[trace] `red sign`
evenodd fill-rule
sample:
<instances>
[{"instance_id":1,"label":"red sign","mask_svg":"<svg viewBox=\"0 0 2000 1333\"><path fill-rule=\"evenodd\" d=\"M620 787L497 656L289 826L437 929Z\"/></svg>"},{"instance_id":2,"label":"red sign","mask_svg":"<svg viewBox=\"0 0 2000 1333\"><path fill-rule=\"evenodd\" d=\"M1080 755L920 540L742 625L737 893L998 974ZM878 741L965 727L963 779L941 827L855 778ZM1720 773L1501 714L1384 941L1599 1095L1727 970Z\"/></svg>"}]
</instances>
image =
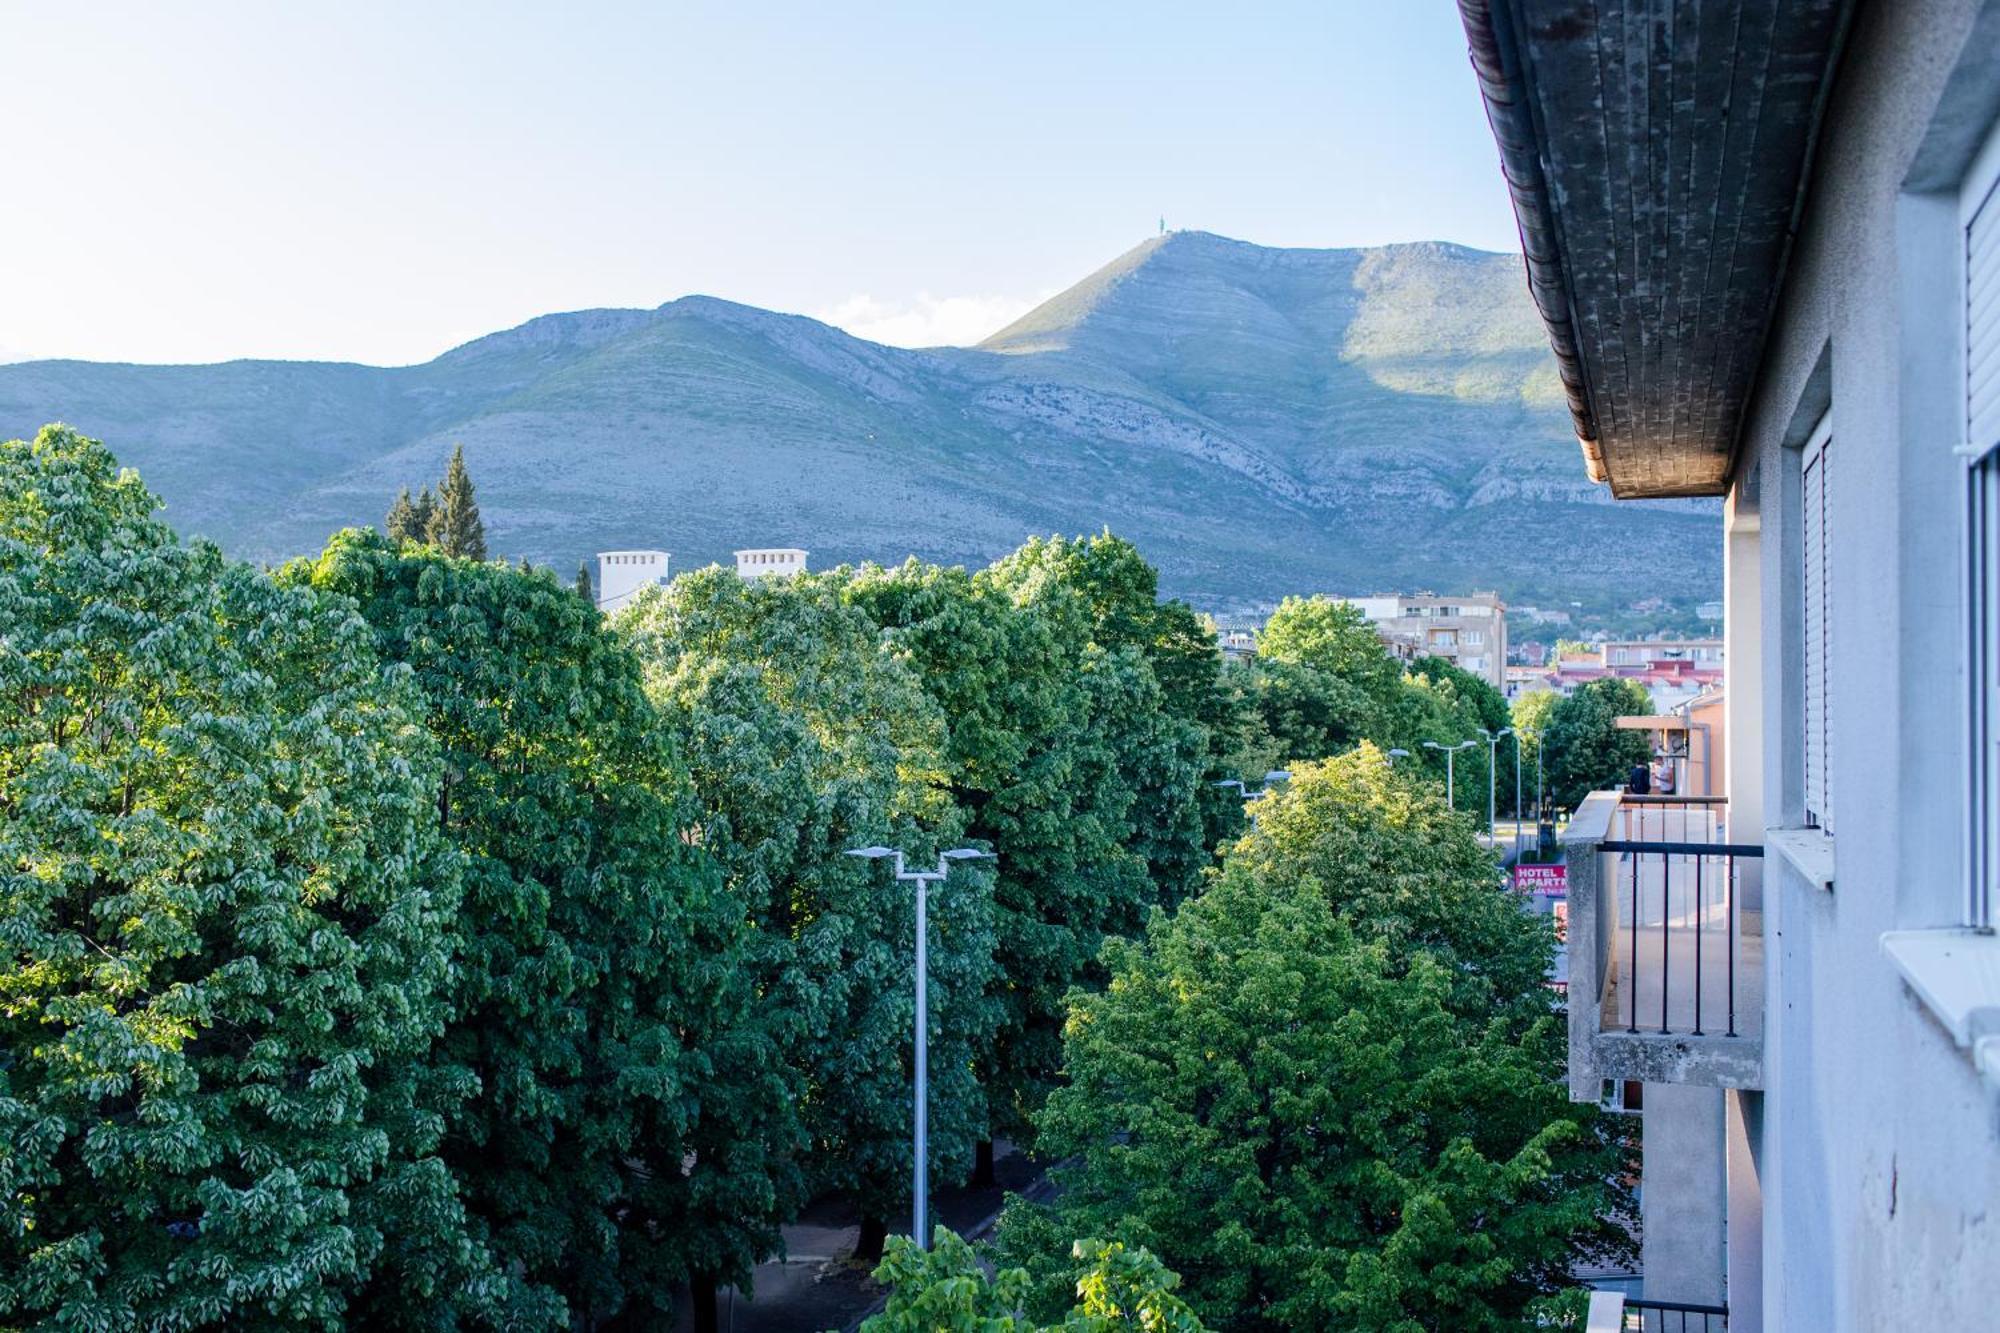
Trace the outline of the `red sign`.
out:
<instances>
[{"instance_id":1,"label":"red sign","mask_svg":"<svg viewBox=\"0 0 2000 1333\"><path fill-rule=\"evenodd\" d=\"M1542 865L1522 865L1514 867L1514 886L1517 891L1544 897L1566 897L1566 864Z\"/></svg>"}]
</instances>

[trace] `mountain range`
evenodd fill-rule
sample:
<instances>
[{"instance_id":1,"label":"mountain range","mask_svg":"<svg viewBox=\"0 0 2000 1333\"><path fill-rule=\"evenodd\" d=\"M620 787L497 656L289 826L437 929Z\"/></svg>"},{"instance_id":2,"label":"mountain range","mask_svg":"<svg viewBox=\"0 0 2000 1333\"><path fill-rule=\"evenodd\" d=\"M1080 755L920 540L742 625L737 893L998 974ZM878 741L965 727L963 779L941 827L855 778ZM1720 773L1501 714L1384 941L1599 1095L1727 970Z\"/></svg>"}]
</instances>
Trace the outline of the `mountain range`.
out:
<instances>
[{"instance_id":1,"label":"mountain range","mask_svg":"<svg viewBox=\"0 0 2000 1333\"><path fill-rule=\"evenodd\" d=\"M1710 504L1614 504L1585 478L1543 332L1527 296L1519 257L1430 242L1361 249L1273 249L1192 231L1149 239L974 347L909 350L870 343L813 320L694 295L651 309L604 309L543 316L410 367L250 360L188 367L46 361L0 366L0 437L60 419L104 440L165 499L169 521L248 559L271 561L318 549L337 527L379 522L396 489L433 480L454 443L463 443L494 551L568 571L598 549L659 547L685 569L747 546L807 546L815 566L866 559L984 563L1035 533L1112 530L1134 539L1161 570L1163 590L1226 614L1297 592L1497 589L1511 600L1619 606L1645 596L1701 601L1720 587L1720 546Z\"/></svg>"}]
</instances>

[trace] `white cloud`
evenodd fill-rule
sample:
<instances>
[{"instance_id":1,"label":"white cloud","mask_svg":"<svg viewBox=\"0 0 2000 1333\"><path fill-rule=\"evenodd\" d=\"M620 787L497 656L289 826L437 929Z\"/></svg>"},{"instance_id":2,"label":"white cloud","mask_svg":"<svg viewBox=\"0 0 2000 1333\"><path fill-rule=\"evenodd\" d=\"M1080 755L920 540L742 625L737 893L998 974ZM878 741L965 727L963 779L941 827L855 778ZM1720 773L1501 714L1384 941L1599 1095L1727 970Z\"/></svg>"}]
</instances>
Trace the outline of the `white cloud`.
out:
<instances>
[{"instance_id":1,"label":"white cloud","mask_svg":"<svg viewBox=\"0 0 2000 1333\"><path fill-rule=\"evenodd\" d=\"M939 297L920 292L912 299L893 303L866 294L853 296L829 308L813 312L814 317L863 339L900 347L963 346L979 342L1009 324L1045 299L1047 294L1025 298L994 295Z\"/></svg>"}]
</instances>

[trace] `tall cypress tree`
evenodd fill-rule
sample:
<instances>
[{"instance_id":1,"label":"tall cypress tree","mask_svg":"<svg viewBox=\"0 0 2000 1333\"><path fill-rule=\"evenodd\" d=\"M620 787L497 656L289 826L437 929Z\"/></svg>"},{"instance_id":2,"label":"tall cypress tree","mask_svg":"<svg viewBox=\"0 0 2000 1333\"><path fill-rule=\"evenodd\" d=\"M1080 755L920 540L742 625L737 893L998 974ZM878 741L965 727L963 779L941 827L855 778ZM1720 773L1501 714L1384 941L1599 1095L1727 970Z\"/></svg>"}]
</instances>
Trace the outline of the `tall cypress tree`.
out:
<instances>
[{"instance_id":1,"label":"tall cypress tree","mask_svg":"<svg viewBox=\"0 0 2000 1333\"><path fill-rule=\"evenodd\" d=\"M421 543L432 541L431 529L437 510L437 502L431 487L426 485L419 492L412 504L410 539Z\"/></svg>"},{"instance_id":2,"label":"tall cypress tree","mask_svg":"<svg viewBox=\"0 0 2000 1333\"><path fill-rule=\"evenodd\" d=\"M423 540L423 532L417 521L417 512L406 485L400 489L385 518L384 531L393 540Z\"/></svg>"},{"instance_id":3,"label":"tall cypress tree","mask_svg":"<svg viewBox=\"0 0 2000 1333\"><path fill-rule=\"evenodd\" d=\"M480 560L486 559L487 553L483 525L475 498L474 487L464 463L462 445L457 445L449 461L445 476L438 489L436 509L429 522L428 533L430 540L448 555Z\"/></svg>"},{"instance_id":4,"label":"tall cypress tree","mask_svg":"<svg viewBox=\"0 0 2000 1333\"><path fill-rule=\"evenodd\" d=\"M580 561L575 582L575 589L582 598L594 606L596 602L593 582L587 562Z\"/></svg>"}]
</instances>

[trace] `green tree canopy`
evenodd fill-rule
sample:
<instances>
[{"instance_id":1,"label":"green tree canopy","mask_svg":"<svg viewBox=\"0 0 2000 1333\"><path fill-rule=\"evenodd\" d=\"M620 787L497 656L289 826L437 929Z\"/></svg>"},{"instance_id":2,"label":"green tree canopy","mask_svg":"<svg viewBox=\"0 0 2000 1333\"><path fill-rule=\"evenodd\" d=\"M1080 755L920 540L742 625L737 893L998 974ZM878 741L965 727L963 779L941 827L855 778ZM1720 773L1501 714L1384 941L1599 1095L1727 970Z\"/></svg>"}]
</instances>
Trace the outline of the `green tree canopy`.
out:
<instances>
[{"instance_id":1,"label":"green tree canopy","mask_svg":"<svg viewBox=\"0 0 2000 1333\"><path fill-rule=\"evenodd\" d=\"M1649 763L1651 755L1648 733L1617 728L1617 717L1650 715L1654 709L1649 693L1637 683L1613 677L1585 682L1552 706L1543 735L1545 772L1550 796L1558 805L1573 810L1592 791L1624 785L1632 765Z\"/></svg>"},{"instance_id":2,"label":"green tree canopy","mask_svg":"<svg viewBox=\"0 0 2000 1333\"><path fill-rule=\"evenodd\" d=\"M1157 574L1131 543L1107 533L1087 538L1034 538L992 566L986 576L1020 603L1046 612L1066 641L1082 648L1074 664L1092 701L1091 727L1112 745L1117 779L1134 797L1121 843L1146 860L1153 894L1170 905L1195 889L1211 858L1212 831L1233 804L1212 789L1232 698L1221 681L1221 659L1212 634L1185 604L1157 600Z\"/></svg>"},{"instance_id":3,"label":"green tree canopy","mask_svg":"<svg viewBox=\"0 0 2000 1333\"><path fill-rule=\"evenodd\" d=\"M1076 1157L1052 1206L1013 1205L1002 1229L1003 1255L1036 1275L1035 1313L1048 1315L1062 1298L1061 1236L1093 1234L1148 1248L1184 1277L1187 1302L1214 1328L1519 1329L1581 1257L1622 1254L1630 1201L1615 1184L1623 1155L1593 1108L1572 1106L1559 1080L1564 1057L1562 1022L1539 971L1553 948L1546 926L1500 892L1465 820L1447 813L1429 784L1394 772L1370 746L1302 773L1261 812L1257 830L1232 849L1221 878L1173 917L1156 916L1144 941L1107 944L1110 989L1073 997L1065 1048L1069 1084L1052 1094L1038 1124L1042 1151Z\"/></svg>"},{"instance_id":4,"label":"green tree canopy","mask_svg":"<svg viewBox=\"0 0 2000 1333\"><path fill-rule=\"evenodd\" d=\"M754 928L749 968L761 996L760 1015L800 1082L786 1109L800 1118L811 1144L812 1188L847 1192L875 1219L899 1213L909 1200L913 917L912 886L895 881L885 865L844 855L852 847L880 844L907 849L918 863L963 840L965 825L946 784L945 727L907 662L887 649L870 618L843 600L844 579L835 573L750 581L713 566L642 594L616 623L645 665L647 684L666 721L682 735L702 805L701 842L722 862L729 887ZM931 1152L939 1173L962 1172L988 1122L977 1066L992 1032L992 872L986 864L961 862L931 896Z\"/></svg>"},{"instance_id":5,"label":"green tree canopy","mask_svg":"<svg viewBox=\"0 0 2000 1333\"><path fill-rule=\"evenodd\" d=\"M580 561L578 567L574 585L576 593L594 607L596 603L594 585L588 562Z\"/></svg>"},{"instance_id":6,"label":"green tree canopy","mask_svg":"<svg viewBox=\"0 0 2000 1333\"><path fill-rule=\"evenodd\" d=\"M1381 639L1363 612L1354 604L1321 596L1306 597L1287 597L1273 613L1258 637L1258 659L1312 665L1349 681L1384 706L1393 698L1401 669L1384 650Z\"/></svg>"},{"instance_id":7,"label":"green tree canopy","mask_svg":"<svg viewBox=\"0 0 2000 1333\"><path fill-rule=\"evenodd\" d=\"M1023 1307L1032 1285L1028 1272L1021 1268L1004 1269L990 1277L971 1246L946 1228L939 1227L930 1251L921 1250L907 1238L894 1238L873 1277L891 1290L884 1310L861 1323L862 1333L981 1333L1106 1333L1132 1327L1155 1333L1201 1333L1205 1325L1174 1292L1180 1280L1147 1251L1099 1241L1078 1241L1071 1249L1075 1303L1052 1324L1042 1325L1026 1317Z\"/></svg>"},{"instance_id":8,"label":"green tree canopy","mask_svg":"<svg viewBox=\"0 0 2000 1333\"><path fill-rule=\"evenodd\" d=\"M479 1092L454 1119L445 1147L484 1238L522 1283L520 1320L556 1313L555 1295L573 1319L670 1309L676 1283L699 1278L740 1279L777 1244L776 1228L793 1199L791 1145L770 1130L791 1092L773 1045L750 1019L740 910L721 892L717 868L690 836L699 818L686 771L643 688L639 662L594 612L546 571L524 573L352 531L339 534L319 559L289 566L282 577L354 599L385 658L408 664L425 695L425 721L445 752L446 777L432 816L467 860L455 1011L441 1057L476 1071Z\"/></svg>"},{"instance_id":9,"label":"green tree canopy","mask_svg":"<svg viewBox=\"0 0 2000 1333\"><path fill-rule=\"evenodd\" d=\"M1083 666L1091 657L1086 614L1064 614L1038 596L1020 599L990 576L911 562L895 569L865 568L852 576L846 596L884 630L896 654L913 666L947 726L946 755L953 796L969 817L968 836L996 849L994 999L999 1009L992 1050L981 1062L995 1133L1020 1133L1059 1072L1063 996L1086 974L1105 934L1138 930L1154 893L1143 857L1125 846L1135 796L1118 769L1118 754L1094 716L1103 692L1084 679Z\"/></svg>"},{"instance_id":10,"label":"green tree canopy","mask_svg":"<svg viewBox=\"0 0 2000 1333\"><path fill-rule=\"evenodd\" d=\"M381 671L367 627L342 600L275 584L204 544L181 545L153 515L158 502L96 442L54 426L0 446L0 970L0 1323L76 1329L340 1324L371 1280L427 1303L436 1317L482 1305L494 1284L437 1151L453 1073L424 1058L444 1023L459 875L434 826L440 757L419 724L424 704L407 673Z\"/></svg>"}]
</instances>

